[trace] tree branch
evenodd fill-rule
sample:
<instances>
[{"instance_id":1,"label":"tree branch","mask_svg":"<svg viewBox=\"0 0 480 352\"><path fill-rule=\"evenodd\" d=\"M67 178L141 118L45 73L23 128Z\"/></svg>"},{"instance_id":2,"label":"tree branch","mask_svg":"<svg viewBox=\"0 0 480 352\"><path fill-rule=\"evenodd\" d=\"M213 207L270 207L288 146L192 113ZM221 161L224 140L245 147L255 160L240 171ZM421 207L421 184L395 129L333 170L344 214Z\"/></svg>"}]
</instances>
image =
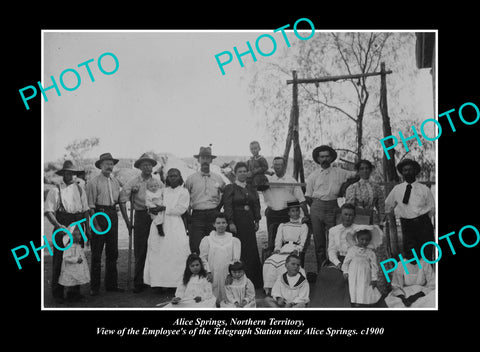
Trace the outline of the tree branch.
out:
<instances>
[{"instance_id":1,"label":"tree branch","mask_svg":"<svg viewBox=\"0 0 480 352\"><path fill-rule=\"evenodd\" d=\"M314 98L311 92L302 85L301 86L309 95L311 100L317 103L319 103L327 107L338 111L344 114L345 115L354 122L357 123L357 119L342 109L336 106L331 105Z\"/></svg>"}]
</instances>

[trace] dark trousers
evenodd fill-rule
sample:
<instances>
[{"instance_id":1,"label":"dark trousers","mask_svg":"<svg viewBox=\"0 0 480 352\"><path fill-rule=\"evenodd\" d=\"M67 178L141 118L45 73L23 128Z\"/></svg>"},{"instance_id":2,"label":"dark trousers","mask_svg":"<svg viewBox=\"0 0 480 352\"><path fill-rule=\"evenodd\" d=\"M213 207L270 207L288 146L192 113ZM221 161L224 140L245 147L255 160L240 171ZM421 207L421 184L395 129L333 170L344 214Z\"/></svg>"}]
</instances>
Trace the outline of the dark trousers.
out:
<instances>
[{"instance_id":1,"label":"dark trousers","mask_svg":"<svg viewBox=\"0 0 480 352\"><path fill-rule=\"evenodd\" d=\"M288 208L277 211L267 207L265 210L265 213L268 237L268 251L272 253L275 246L275 240L278 227L280 223L286 223L290 221L290 218L288 214Z\"/></svg>"},{"instance_id":2,"label":"dark trousers","mask_svg":"<svg viewBox=\"0 0 480 352\"><path fill-rule=\"evenodd\" d=\"M101 212L105 213L109 216L111 223L111 229L106 233L101 235L96 233L93 230L91 241L91 291L98 291L100 287L101 269L101 261L103 249L105 246L105 278L104 282L106 290L116 289L118 282L117 262L118 256L118 216L115 208L96 208L94 212ZM106 218L101 215L97 215L95 219L98 225L97 231L102 232L108 228L108 223Z\"/></svg>"},{"instance_id":3,"label":"dark trousers","mask_svg":"<svg viewBox=\"0 0 480 352\"><path fill-rule=\"evenodd\" d=\"M61 272L61 268L63 257L64 251L60 251L53 245L52 272L52 283L51 281L52 294L54 298L63 298L64 294L64 287L58 283L58 280ZM80 220L84 218L84 213L76 213L74 214L57 211L55 214L55 217L60 224L68 227L72 223ZM64 248L62 237L66 233L60 230L55 237L55 242L58 247ZM85 229L84 224L82 222L83 229ZM55 227L54 231L58 229Z\"/></svg>"},{"instance_id":4,"label":"dark trousers","mask_svg":"<svg viewBox=\"0 0 480 352\"><path fill-rule=\"evenodd\" d=\"M190 248L192 253L200 254L199 246L201 241L203 237L209 234L214 229L213 224L214 223L216 214L218 214L218 211L215 207L214 209L202 210L193 210L191 215L189 219L189 229L188 231Z\"/></svg>"},{"instance_id":5,"label":"dark trousers","mask_svg":"<svg viewBox=\"0 0 480 352\"><path fill-rule=\"evenodd\" d=\"M134 272L134 287L140 287L144 284L143 277L145 263L147 252L148 238L151 224L152 220L149 213L145 210L135 211L134 220L134 240L133 238L134 250L135 265Z\"/></svg>"},{"instance_id":6,"label":"dark trousers","mask_svg":"<svg viewBox=\"0 0 480 352\"><path fill-rule=\"evenodd\" d=\"M337 200L325 201L314 199L310 209L310 215L312 227L317 265L317 270L319 271L322 264L327 259L326 252L327 240L326 238L328 230L336 224L336 215L339 208L338 205ZM305 252L310 240L310 236L308 236L304 250Z\"/></svg>"},{"instance_id":7,"label":"dark trousers","mask_svg":"<svg viewBox=\"0 0 480 352\"><path fill-rule=\"evenodd\" d=\"M430 218L427 213L416 218L408 219L400 218L403 240L403 248L404 254L411 252L413 247L420 260L421 256L421 248L424 243L430 241L434 241L434 229ZM424 248L424 257L430 261L433 261L433 246L430 245Z\"/></svg>"}]
</instances>

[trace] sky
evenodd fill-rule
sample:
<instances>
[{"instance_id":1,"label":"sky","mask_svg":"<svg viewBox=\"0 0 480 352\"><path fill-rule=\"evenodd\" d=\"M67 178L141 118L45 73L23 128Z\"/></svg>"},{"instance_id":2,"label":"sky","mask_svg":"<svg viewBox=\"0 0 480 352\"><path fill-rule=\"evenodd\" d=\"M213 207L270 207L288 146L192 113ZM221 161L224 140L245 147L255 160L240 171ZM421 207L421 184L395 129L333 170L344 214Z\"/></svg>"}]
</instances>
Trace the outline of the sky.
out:
<instances>
[{"instance_id":1,"label":"sky","mask_svg":"<svg viewBox=\"0 0 480 352\"><path fill-rule=\"evenodd\" d=\"M251 110L246 92L246 84L240 78L242 68L236 61L224 66L226 74L222 75L213 55L227 50L232 51L233 46L246 47L246 40L253 42L260 33L244 32L175 32L169 31L156 33L66 32L44 32L44 71L42 81L44 87L51 85L52 74L60 88L61 97L52 89L47 91L48 102L44 102L44 159L48 161L62 158L65 153L65 146L76 139L100 137L100 145L92 150L95 156L108 151L116 157L139 157L144 151L170 152L180 157L189 157L198 152L200 147L212 143L214 152L221 155L249 155L249 141L257 139L263 142L265 132L257 122L259 117ZM81 76L80 86L74 91L65 91L59 83L59 75L67 68L75 68ZM118 71L110 75L103 75L96 64L99 56L106 52L112 52L118 59ZM112 56L105 56L101 62L106 71L111 71L116 67ZM72 72L64 74L64 84L69 87L75 87L77 80ZM95 62L89 63L95 82L91 81L85 67L77 68L78 64L93 58ZM266 144L262 151L266 154L272 154ZM244 64L255 64L251 58L246 58Z\"/></svg>"},{"instance_id":2,"label":"sky","mask_svg":"<svg viewBox=\"0 0 480 352\"><path fill-rule=\"evenodd\" d=\"M222 75L214 56L224 51L232 51L236 45L240 52L246 51L246 40L253 44L258 36L268 31L257 31L103 31L43 31L43 70L42 81L44 88L52 85L50 76L54 77L62 94L58 97L54 89L46 91L48 102L43 102L43 147L44 161L61 160L66 152L65 147L73 141L97 136L101 143L85 157L95 157L107 151L117 158L137 158L146 151L168 152L180 157L190 157L198 152L200 147L212 143L214 155L249 155L249 141L258 140L262 146L261 154L270 156L284 151L270 148L268 132L264 128L261 119L250 106L243 69L235 59L224 67L226 74ZM73 91L66 91L61 87L59 79L61 73L68 68L76 69L82 79L79 87ZM118 58L118 70L109 76L101 73L98 67L98 58L105 52L113 53ZM278 33L277 41L278 49L271 57L256 56L259 61L268 60L281 53L280 48L286 44ZM102 66L107 72L115 69L115 63L109 55L102 58ZM78 83L72 72L64 74L64 85L73 87ZM76 67L89 59L95 59L89 66L95 81L91 81L85 67ZM250 56L244 56L245 66L257 65ZM289 33L291 43L295 45L294 33ZM268 43L264 42L264 51L269 52ZM425 101L427 111L432 104Z\"/></svg>"}]
</instances>

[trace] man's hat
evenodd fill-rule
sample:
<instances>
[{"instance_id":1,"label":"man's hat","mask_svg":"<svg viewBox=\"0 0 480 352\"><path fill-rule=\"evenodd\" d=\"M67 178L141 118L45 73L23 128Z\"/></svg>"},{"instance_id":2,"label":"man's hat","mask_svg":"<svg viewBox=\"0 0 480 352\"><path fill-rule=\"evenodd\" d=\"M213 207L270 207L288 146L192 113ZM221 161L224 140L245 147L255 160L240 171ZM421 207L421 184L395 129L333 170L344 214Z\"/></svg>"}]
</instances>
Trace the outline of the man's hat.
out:
<instances>
[{"instance_id":1,"label":"man's hat","mask_svg":"<svg viewBox=\"0 0 480 352\"><path fill-rule=\"evenodd\" d=\"M111 160L115 163L113 164L117 164L119 160L118 159L114 159L110 153L104 153L100 155L99 160L98 159L95 163L95 166L100 169L101 168L100 164L104 161L107 160Z\"/></svg>"},{"instance_id":2,"label":"man's hat","mask_svg":"<svg viewBox=\"0 0 480 352\"><path fill-rule=\"evenodd\" d=\"M416 172L416 176L417 175L420 173L421 169L421 167L419 163L411 159L404 159L397 165L397 169L401 175L403 167L407 165L412 165L414 168Z\"/></svg>"},{"instance_id":3,"label":"man's hat","mask_svg":"<svg viewBox=\"0 0 480 352\"><path fill-rule=\"evenodd\" d=\"M74 166L73 162L70 160L65 160L61 169L57 171L56 172L57 175L63 176L65 171L69 171L77 175L82 174L80 173L85 172L82 170L74 167Z\"/></svg>"},{"instance_id":4,"label":"man's hat","mask_svg":"<svg viewBox=\"0 0 480 352\"><path fill-rule=\"evenodd\" d=\"M211 147L200 147L200 149L199 154L193 156L198 159L201 156L207 156L212 158L213 159L217 157L214 155L212 155Z\"/></svg>"},{"instance_id":5,"label":"man's hat","mask_svg":"<svg viewBox=\"0 0 480 352\"><path fill-rule=\"evenodd\" d=\"M157 161L152 158L149 154L145 153L136 161L135 160L134 166L135 168L139 168L140 164L144 161L149 161L152 165L152 167L156 165L157 163Z\"/></svg>"},{"instance_id":6,"label":"man's hat","mask_svg":"<svg viewBox=\"0 0 480 352\"><path fill-rule=\"evenodd\" d=\"M323 151L329 151L332 157L331 163L332 162L337 158L337 152L331 147L327 145L322 145L315 148L312 153L313 160L318 164L320 163L317 160L319 153Z\"/></svg>"}]
</instances>

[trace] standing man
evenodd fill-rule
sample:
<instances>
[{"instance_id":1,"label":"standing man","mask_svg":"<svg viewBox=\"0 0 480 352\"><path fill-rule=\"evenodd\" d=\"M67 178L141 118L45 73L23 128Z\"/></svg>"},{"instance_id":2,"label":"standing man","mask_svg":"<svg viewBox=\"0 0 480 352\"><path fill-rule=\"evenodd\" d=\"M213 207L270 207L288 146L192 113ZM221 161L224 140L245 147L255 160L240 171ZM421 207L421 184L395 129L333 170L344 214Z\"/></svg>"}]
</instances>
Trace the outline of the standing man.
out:
<instances>
[{"instance_id":1,"label":"standing man","mask_svg":"<svg viewBox=\"0 0 480 352\"><path fill-rule=\"evenodd\" d=\"M91 239L91 296L99 294L101 270L101 259L104 246L105 248L106 257L105 266L105 290L111 292L122 292L123 290L118 287L118 274L117 270L118 248L118 218L116 204L118 203L121 185L119 180L112 175L114 165L118 163L119 159L114 159L110 153L103 153L95 163L96 167L101 170L101 173L93 178L87 183L86 190L91 215L97 212L102 212L108 215L111 223L111 227L109 231L102 235L94 235ZM103 231L108 228L108 220L103 216L99 216L94 218L93 222L96 229Z\"/></svg>"},{"instance_id":2,"label":"standing man","mask_svg":"<svg viewBox=\"0 0 480 352\"><path fill-rule=\"evenodd\" d=\"M265 213L267 225L268 237L268 251L272 252L275 245L275 239L277 230L280 223L287 223L291 220L288 213L289 209L287 203L295 201L299 202L304 214L302 222L306 222L309 218L308 208L304 195L300 186L294 186L274 187L272 186L263 192L264 200L267 206ZM286 165L284 157L275 157L273 160L273 167L275 174L271 176L267 175L268 182L285 183L297 183L297 181L291 176L286 175Z\"/></svg>"},{"instance_id":3,"label":"standing man","mask_svg":"<svg viewBox=\"0 0 480 352\"><path fill-rule=\"evenodd\" d=\"M385 201L385 213L388 213L394 209L400 219L403 238L403 248L404 254L411 253L412 247L419 256L420 250L423 244L428 241L434 241L434 230L431 218L435 213L435 203L433 195L430 189L426 186L416 181L416 177L420 173L421 169L420 165L416 161L409 159L405 159L397 165L397 169L404 179L404 182L395 186L389 194ZM428 250L425 254L426 259L433 260L433 249L430 245Z\"/></svg>"},{"instance_id":4,"label":"standing man","mask_svg":"<svg viewBox=\"0 0 480 352\"><path fill-rule=\"evenodd\" d=\"M318 271L326 262L326 234L329 228L336 224L336 214L339 208L337 201L342 184L350 177L354 177L356 173L336 167L332 167L331 165L337 157L336 151L332 147L325 145L314 148L312 153L313 159L320 167L309 175L306 181L306 191L305 196L310 206L310 211ZM309 243L309 237L306 242Z\"/></svg>"},{"instance_id":5,"label":"standing man","mask_svg":"<svg viewBox=\"0 0 480 352\"><path fill-rule=\"evenodd\" d=\"M120 208L128 229L132 228L131 219L128 218L126 207L126 203L130 198L133 193L133 206L135 211L134 218L134 237L133 241L134 245L135 266L134 271L134 286L133 293L140 293L145 287L143 279L143 275L147 251L147 246L149 233L152 220L150 214L147 210L146 201L146 186L148 181L153 177L152 172L153 168L158 163L152 157L145 153L135 162L134 167L141 170L141 174L128 181L123 188L120 194ZM165 208L160 206L149 210L156 214Z\"/></svg>"},{"instance_id":6,"label":"standing man","mask_svg":"<svg viewBox=\"0 0 480 352\"><path fill-rule=\"evenodd\" d=\"M225 183L220 175L210 172L210 165L212 161L216 156L212 154L210 147L200 147L200 153L194 156L200 164L200 170L187 178L185 185L190 194L190 206L192 210L189 220L189 229L188 233L191 252L199 254L199 247L201 239L212 231L216 213L221 209L221 196L225 187Z\"/></svg>"},{"instance_id":7,"label":"standing man","mask_svg":"<svg viewBox=\"0 0 480 352\"><path fill-rule=\"evenodd\" d=\"M66 228L72 223L87 218L89 214L89 210L86 193L76 181L73 176L80 176L82 170L75 168L71 160L66 160L63 165L62 169L57 171L56 174L62 176L63 182L55 188L51 189L46 196L44 212L49 221L54 227L54 232L60 228ZM52 280L51 284L53 297L56 303L64 303L64 287L58 283L58 281L61 271L62 260L64 252L59 250L54 246L53 252L52 271ZM55 239L57 246L64 247L62 239L58 235ZM85 230L85 223L88 223L88 220L79 225Z\"/></svg>"}]
</instances>

